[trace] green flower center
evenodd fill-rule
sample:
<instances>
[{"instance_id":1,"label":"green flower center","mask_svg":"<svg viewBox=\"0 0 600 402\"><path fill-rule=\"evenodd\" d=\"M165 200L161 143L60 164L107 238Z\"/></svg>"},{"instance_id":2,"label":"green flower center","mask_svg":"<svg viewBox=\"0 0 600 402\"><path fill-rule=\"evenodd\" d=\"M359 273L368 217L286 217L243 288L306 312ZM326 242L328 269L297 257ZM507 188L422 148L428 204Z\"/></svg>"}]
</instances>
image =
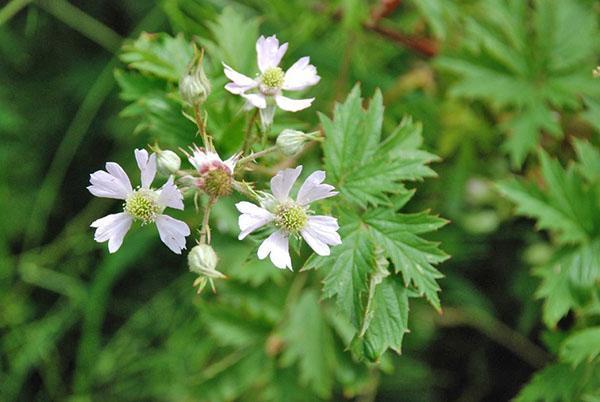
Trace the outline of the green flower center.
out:
<instances>
[{"instance_id":1,"label":"green flower center","mask_svg":"<svg viewBox=\"0 0 600 402\"><path fill-rule=\"evenodd\" d=\"M308 216L306 210L301 206L294 203L284 204L278 206L275 211L275 225L289 233L296 233L304 228L308 220Z\"/></svg>"},{"instance_id":2,"label":"green flower center","mask_svg":"<svg viewBox=\"0 0 600 402\"><path fill-rule=\"evenodd\" d=\"M136 220L142 221L142 224L146 224L154 221L156 217L160 212L160 208L157 202L157 196L155 192L151 190L142 188L135 191L125 200L124 211Z\"/></svg>"},{"instance_id":3,"label":"green flower center","mask_svg":"<svg viewBox=\"0 0 600 402\"><path fill-rule=\"evenodd\" d=\"M204 189L209 196L214 197L221 197L226 196L230 194L232 189L232 181L231 174L224 168L217 168L208 171L204 178Z\"/></svg>"},{"instance_id":4,"label":"green flower center","mask_svg":"<svg viewBox=\"0 0 600 402\"><path fill-rule=\"evenodd\" d=\"M275 89L279 88L283 85L284 81L284 73L282 69L278 67L273 67L266 70L262 75L261 80L263 85L271 89Z\"/></svg>"}]
</instances>

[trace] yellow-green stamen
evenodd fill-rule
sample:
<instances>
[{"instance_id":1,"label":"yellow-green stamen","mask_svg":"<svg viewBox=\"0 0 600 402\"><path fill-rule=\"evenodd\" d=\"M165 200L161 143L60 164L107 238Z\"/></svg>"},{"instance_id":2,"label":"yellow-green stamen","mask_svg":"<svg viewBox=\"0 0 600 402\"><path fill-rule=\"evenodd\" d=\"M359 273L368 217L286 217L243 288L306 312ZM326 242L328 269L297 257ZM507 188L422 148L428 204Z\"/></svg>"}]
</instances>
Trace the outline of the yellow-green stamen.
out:
<instances>
[{"instance_id":1,"label":"yellow-green stamen","mask_svg":"<svg viewBox=\"0 0 600 402\"><path fill-rule=\"evenodd\" d=\"M304 228L308 220L308 216L306 210L298 204L291 203L289 204L283 204L277 207L275 211L275 225L289 233L296 233Z\"/></svg>"},{"instance_id":2,"label":"yellow-green stamen","mask_svg":"<svg viewBox=\"0 0 600 402\"><path fill-rule=\"evenodd\" d=\"M142 188L133 192L125 201L124 211L133 218L142 222L143 225L154 221L156 217L160 212L160 208L156 201L157 201L157 194L151 190Z\"/></svg>"}]
</instances>

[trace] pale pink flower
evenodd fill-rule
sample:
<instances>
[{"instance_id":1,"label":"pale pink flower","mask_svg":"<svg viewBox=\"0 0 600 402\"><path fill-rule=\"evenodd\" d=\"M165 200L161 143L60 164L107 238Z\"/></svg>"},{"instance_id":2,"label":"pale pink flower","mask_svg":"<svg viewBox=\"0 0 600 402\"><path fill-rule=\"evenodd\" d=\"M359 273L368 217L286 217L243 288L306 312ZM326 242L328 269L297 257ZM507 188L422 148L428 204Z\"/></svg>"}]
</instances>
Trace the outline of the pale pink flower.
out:
<instances>
[{"instance_id":1,"label":"pale pink flower","mask_svg":"<svg viewBox=\"0 0 600 402\"><path fill-rule=\"evenodd\" d=\"M301 99L294 99L283 96L282 91L300 91L318 83L320 78L314 65L310 65L310 57L302 57L285 72L278 66L288 47L288 43L279 46L279 42L275 35L266 38L262 35L256 42L257 61L260 74L255 78L251 78L234 70L224 63L224 73L232 82L228 83L225 87L229 92L242 96L253 106L261 109L261 116L269 125L274 113L274 103L283 110L294 112L308 108L315 98Z\"/></svg>"},{"instance_id":2,"label":"pale pink flower","mask_svg":"<svg viewBox=\"0 0 600 402\"><path fill-rule=\"evenodd\" d=\"M336 218L322 215L313 215L308 205L314 201L331 197L337 194L333 186L323 183L326 173L322 171L315 171L305 180L298 192L295 200L290 197L290 192L302 170L302 165L292 169L286 169L279 172L271 180L271 186L272 196L266 197L261 207L249 202L240 202L235 205L241 214L239 218L240 240L256 230L268 224L272 224L276 229L259 247L257 254L260 259L264 259L269 255L273 264L280 269L288 268L292 270L291 258L289 252L289 235L300 235L317 254L324 256L330 255L330 246L341 244L341 239L337 231L339 227Z\"/></svg>"},{"instance_id":3,"label":"pale pink flower","mask_svg":"<svg viewBox=\"0 0 600 402\"><path fill-rule=\"evenodd\" d=\"M98 242L108 241L108 248L110 253L116 252L120 247L126 234L134 221L141 221L142 225L155 222L161 240L170 249L177 254L181 254L181 250L186 248L185 237L190 235L190 230L186 223L163 214L164 209L168 207L183 210L183 196L174 184L172 175L160 189L154 189L150 187L156 173L156 154L148 155L148 151L136 149L134 154L141 173L141 187L134 189L127 175L118 163L112 162L106 163L106 171L102 170L97 171L90 175L90 184L87 188L92 194L98 197L124 200L124 212L108 215L95 221L90 226L96 228L94 239Z\"/></svg>"}]
</instances>

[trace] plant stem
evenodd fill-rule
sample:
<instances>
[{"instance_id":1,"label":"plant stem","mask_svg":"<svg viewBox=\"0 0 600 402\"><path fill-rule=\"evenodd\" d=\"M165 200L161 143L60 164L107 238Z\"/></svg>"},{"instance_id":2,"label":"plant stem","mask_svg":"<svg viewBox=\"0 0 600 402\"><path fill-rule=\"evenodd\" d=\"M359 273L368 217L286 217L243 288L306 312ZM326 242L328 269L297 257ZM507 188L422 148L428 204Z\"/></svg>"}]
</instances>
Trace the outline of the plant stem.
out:
<instances>
[{"instance_id":1,"label":"plant stem","mask_svg":"<svg viewBox=\"0 0 600 402\"><path fill-rule=\"evenodd\" d=\"M32 2L32 0L13 0L5 5L0 11L0 26L1 26L8 21L22 9Z\"/></svg>"},{"instance_id":2,"label":"plant stem","mask_svg":"<svg viewBox=\"0 0 600 402\"><path fill-rule=\"evenodd\" d=\"M499 344L507 348L533 367L540 368L545 366L551 359L550 355L544 350L519 333L483 310L451 308L445 308L443 315L438 316L437 320L440 325L449 327L465 325L477 329Z\"/></svg>"},{"instance_id":3,"label":"plant stem","mask_svg":"<svg viewBox=\"0 0 600 402\"><path fill-rule=\"evenodd\" d=\"M249 162L259 158L273 152L277 150L279 148L275 145L261 151L254 153L242 158L238 161L238 165L242 165Z\"/></svg>"},{"instance_id":4,"label":"plant stem","mask_svg":"<svg viewBox=\"0 0 600 402\"><path fill-rule=\"evenodd\" d=\"M62 0L46 0L37 2L39 6L67 25L103 47L111 53L117 53L123 40L121 36L113 30L107 26L66 1Z\"/></svg>"},{"instance_id":5,"label":"plant stem","mask_svg":"<svg viewBox=\"0 0 600 402\"><path fill-rule=\"evenodd\" d=\"M248 153L248 152L250 148L252 135L252 130L255 124L259 112L260 111L256 108L250 119L245 132L244 135L244 140L242 149L244 154Z\"/></svg>"},{"instance_id":6,"label":"plant stem","mask_svg":"<svg viewBox=\"0 0 600 402\"><path fill-rule=\"evenodd\" d=\"M205 149L209 149L210 145L208 135L206 131L206 122L202 119L200 111L200 107L197 103L194 106L194 116L196 124L197 125L204 145Z\"/></svg>"},{"instance_id":7,"label":"plant stem","mask_svg":"<svg viewBox=\"0 0 600 402\"><path fill-rule=\"evenodd\" d=\"M209 222L210 215L211 209L215 203L216 199L211 197L205 206L202 224L200 234L200 244L210 244L211 240L211 236Z\"/></svg>"}]
</instances>

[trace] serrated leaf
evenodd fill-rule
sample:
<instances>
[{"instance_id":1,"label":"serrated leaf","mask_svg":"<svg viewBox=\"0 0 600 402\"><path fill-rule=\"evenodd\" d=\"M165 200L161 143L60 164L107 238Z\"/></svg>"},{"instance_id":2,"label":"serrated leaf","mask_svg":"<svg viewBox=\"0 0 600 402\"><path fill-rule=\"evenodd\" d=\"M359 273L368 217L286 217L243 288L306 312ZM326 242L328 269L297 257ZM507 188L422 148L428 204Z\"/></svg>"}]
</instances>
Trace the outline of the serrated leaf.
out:
<instances>
[{"instance_id":1,"label":"serrated leaf","mask_svg":"<svg viewBox=\"0 0 600 402\"><path fill-rule=\"evenodd\" d=\"M537 186L515 179L499 183L498 187L504 195L517 204L516 213L537 219L537 228L549 230L555 233L563 243L571 243L584 242L597 233L600 227L597 223L599 214L595 202L595 196L590 190L585 188L581 179L577 176L572 168L564 170L557 161L551 160L545 152L541 152L540 156L542 168L542 173L546 186L545 191L541 191Z\"/></svg>"},{"instance_id":2,"label":"serrated leaf","mask_svg":"<svg viewBox=\"0 0 600 402\"><path fill-rule=\"evenodd\" d=\"M418 149L415 145L421 142L421 127L410 119L404 119L398 128L382 143L383 103L381 93L377 90L367 109L363 109L359 86L355 86L343 104L336 104L333 120L321 114L320 118L326 137L323 147L325 156L326 169L332 182L336 184L343 196L353 203L365 207L369 204L376 205L389 203L389 194L405 193L406 189L400 181L413 181L435 176L435 172L426 165L438 158L434 155Z\"/></svg>"},{"instance_id":3,"label":"serrated leaf","mask_svg":"<svg viewBox=\"0 0 600 402\"><path fill-rule=\"evenodd\" d=\"M306 291L292 308L288 323L284 329L283 334L286 344L282 357L282 363L286 366L294 362L299 362L300 380L312 388L316 393L325 398L330 396L333 383L333 375L336 364L335 359L335 352L332 333L319 306L319 299L315 291Z\"/></svg>"},{"instance_id":4,"label":"serrated leaf","mask_svg":"<svg viewBox=\"0 0 600 402\"><path fill-rule=\"evenodd\" d=\"M542 314L542 318L545 324L549 327L555 327L558 321L567 314L570 309L576 306L576 301L572 295L568 278L568 270L558 262L554 264L536 269L533 273L542 278L542 282L536 293L536 297L544 299Z\"/></svg>"},{"instance_id":5,"label":"serrated leaf","mask_svg":"<svg viewBox=\"0 0 600 402\"><path fill-rule=\"evenodd\" d=\"M578 167L579 171L589 182L594 183L600 182L600 150L596 147L592 146L589 142L577 139L575 139L574 146L579 160ZM600 107L598 110L598 114L600 117Z\"/></svg>"},{"instance_id":6,"label":"serrated leaf","mask_svg":"<svg viewBox=\"0 0 600 402\"><path fill-rule=\"evenodd\" d=\"M417 235L436 230L445 225L447 221L427 213L411 214L401 214L386 210L376 210L366 214L364 220L369 226L374 237L392 261L396 272L401 272L404 279L405 286L414 285L419 293L424 296L437 310L441 309L438 293L440 288L436 280L444 276L433 266L449 258L440 248L438 243L425 240Z\"/></svg>"},{"instance_id":7,"label":"serrated leaf","mask_svg":"<svg viewBox=\"0 0 600 402\"><path fill-rule=\"evenodd\" d=\"M188 65L192 59L193 49L189 42L181 34L174 37L164 33L149 33L143 32L138 39L123 46L123 51L119 58L131 68L171 82L178 82L185 72Z\"/></svg>"},{"instance_id":8,"label":"serrated leaf","mask_svg":"<svg viewBox=\"0 0 600 402\"><path fill-rule=\"evenodd\" d=\"M519 393L514 402L537 402L541 401L548 402L560 402L573 401L577 400L578 390L586 369L582 365L575 369L566 364L555 364L547 367L535 374L531 380Z\"/></svg>"},{"instance_id":9,"label":"serrated leaf","mask_svg":"<svg viewBox=\"0 0 600 402\"><path fill-rule=\"evenodd\" d=\"M577 332L569 336L563 343L560 350L560 356L561 360L576 366L585 361L590 362L600 355L600 327L592 327Z\"/></svg>"},{"instance_id":10,"label":"serrated leaf","mask_svg":"<svg viewBox=\"0 0 600 402\"><path fill-rule=\"evenodd\" d=\"M375 286L374 292L366 314L370 314L369 325L363 334L357 334L350 347L360 356L365 356L368 360L377 361L388 348L400 353L404 334L408 332L408 316L409 312L408 291L398 277L392 277L383 281Z\"/></svg>"},{"instance_id":11,"label":"serrated leaf","mask_svg":"<svg viewBox=\"0 0 600 402\"><path fill-rule=\"evenodd\" d=\"M543 132L562 137L560 122L552 109L582 110L582 97L594 98L600 96L600 81L592 79L585 66L593 65L598 48L598 29L594 14L576 1L547 0L531 2L481 0L468 12L461 15L467 33L462 48L456 53L438 58L435 63L441 68L457 75L459 80L450 88L450 95L486 101L495 107L497 114L514 113L514 117L499 127L510 137L503 147L508 151L515 166L520 167L527 155L535 149Z\"/></svg>"}]
</instances>

